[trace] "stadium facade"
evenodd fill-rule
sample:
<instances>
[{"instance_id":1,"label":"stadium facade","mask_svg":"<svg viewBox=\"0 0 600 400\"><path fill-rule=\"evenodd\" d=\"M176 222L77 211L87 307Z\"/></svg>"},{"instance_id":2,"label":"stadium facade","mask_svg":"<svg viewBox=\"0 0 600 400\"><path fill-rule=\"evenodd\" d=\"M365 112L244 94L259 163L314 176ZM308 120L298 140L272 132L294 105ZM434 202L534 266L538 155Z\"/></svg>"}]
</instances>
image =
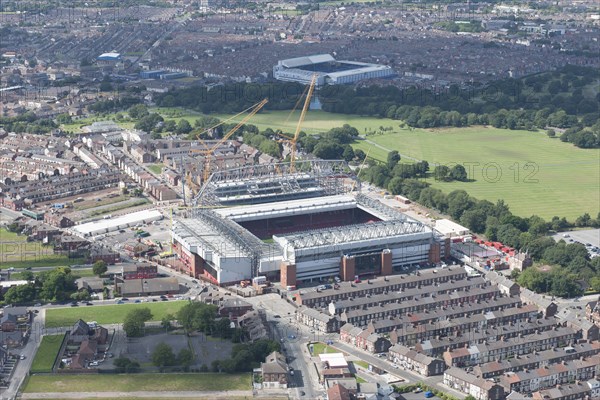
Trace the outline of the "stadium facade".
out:
<instances>
[{"instance_id":1,"label":"stadium facade","mask_svg":"<svg viewBox=\"0 0 600 400\"><path fill-rule=\"evenodd\" d=\"M329 54L319 54L310 56L281 60L273 68L273 75L276 80L309 84L313 75L317 74L316 86L343 84L352 84L366 79L383 78L387 78L396 74L391 67L383 65L350 61L337 61L334 57Z\"/></svg>"},{"instance_id":2,"label":"stadium facade","mask_svg":"<svg viewBox=\"0 0 600 400\"><path fill-rule=\"evenodd\" d=\"M173 247L183 265L184 270L192 276L205 278L217 284L231 283L264 275L287 286L294 286L297 282L337 276L346 281L380 275L389 275L404 266L435 263L449 256L449 243L427 226L355 190L360 186L344 162L332 161L304 161L296 163L296 168L291 170L289 164L244 167L213 174L196 199L198 207L186 218L175 219L172 226Z\"/></svg>"}]
</instances>

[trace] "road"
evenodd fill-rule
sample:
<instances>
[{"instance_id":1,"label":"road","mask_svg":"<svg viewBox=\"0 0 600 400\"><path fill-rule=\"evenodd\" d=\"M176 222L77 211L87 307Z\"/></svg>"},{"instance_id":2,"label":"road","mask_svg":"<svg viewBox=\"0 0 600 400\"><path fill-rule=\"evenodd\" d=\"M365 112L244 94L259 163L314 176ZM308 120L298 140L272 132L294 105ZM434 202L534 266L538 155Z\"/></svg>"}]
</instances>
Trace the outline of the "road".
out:
<instances>
[{"instance_id":1,"label":"road","mask_svg":"<svg viewBox=\"0 0 600 400\"><path fill-rule=\"evenodd\" d=\"M283 300L276 294L268 294L261 296L247 298L243 299L252 304L257 309L261 309L265 311L268 323L271 325L275 340L280 341L283 353L288 360L288 365L294 369L294 375L290 377L290 387L288 391L291 397L299 399L304 398L311 399L325 398L326 393L319 381L316 369L308 351L308 342L314 338L308 328L295 320L295 307Z\"/></svg>"},{"instance_id":2,"label":"road","mask_svg":"<svg viewBox=\"0 0 600 400\"><path fill-rule=\"evenodd\" d=\"M422 382L430 386L435 387L441 391L448 393L462 400L466 395L443 385L443 375L426 377L414 372L405 370L398 368L394 368L392 363L384 358L380 358L372 354L342 342L334 342L331 346L346 353L351 354L364 361L372 365L402 378L407 382Z\"/></svg>"},{"instance_id":3,"label":"road","mask_svg":"<svg viewBox=\"0 0 600 400\"><path fill-rule=\"evenodd\" d=\"M15 399L19 389L28 373L31 367L35 355L41 341L41 338L44 333L45 313L45 309L40 309L39 313L34 314L34 319L32 324L31 333L26 345L21 349L19 350L17 354L26 356L26 358L17 362L9 387L3 392L0 395L0 400L11 400Z\"/></svg>"}]
</instances>

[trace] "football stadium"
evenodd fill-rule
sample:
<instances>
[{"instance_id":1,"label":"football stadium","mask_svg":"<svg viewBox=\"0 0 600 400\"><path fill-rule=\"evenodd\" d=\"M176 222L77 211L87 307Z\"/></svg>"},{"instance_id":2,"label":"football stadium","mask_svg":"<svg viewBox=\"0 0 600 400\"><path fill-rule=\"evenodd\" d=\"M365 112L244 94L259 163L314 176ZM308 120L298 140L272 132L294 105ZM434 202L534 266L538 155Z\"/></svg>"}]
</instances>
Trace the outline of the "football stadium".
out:
<instances>
[{"instance_id":1,"label":"football stadium","mask_svg":"<svg viewBox=\"0 0 600 400\"><path fill-rule=\"evenodd\" d=\"M449 255L449 243L425 225L372 198L360 193L360 184L344 161L312 160L297 162L293 168L287 163L271 165L256 165L215 172L195 198L196 206L188 217L175 219L172 226L173 249L190 275L221 284L232 283L265 275L272 281L280 281L283 286L295 286L297 282L337 276L346 281L364 277L388 275L405 266L422 265L438 262Z\"/></svg>"},{"instance_id":2,"label":"football stadium","mask_svg":"<svg viewBox=\"0 0 600 400\"><path fill-rule=\"evenodd\" d=\"M310 56L281 60L273 68L273 75L275 79L283 81L294 82L305 84L309 84L313 75L317 74L316 86L343 84L351 84L363 80L377 78L387 78L396 74L389 66L351 61L337 61L334 57L329 54L319 54Z\"/></svg>"}]
</instances>

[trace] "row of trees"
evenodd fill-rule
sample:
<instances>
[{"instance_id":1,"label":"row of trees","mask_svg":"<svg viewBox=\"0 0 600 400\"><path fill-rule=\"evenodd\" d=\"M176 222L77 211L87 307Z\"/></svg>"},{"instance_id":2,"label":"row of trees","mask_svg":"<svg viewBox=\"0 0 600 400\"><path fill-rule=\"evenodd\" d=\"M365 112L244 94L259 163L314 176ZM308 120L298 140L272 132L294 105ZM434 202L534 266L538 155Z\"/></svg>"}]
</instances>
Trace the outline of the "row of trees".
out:
<instances>
[{"instance_id":1,"label":"row of trees","mask_svg":"<svg viewBox=\"0 0 600 400\"><path fill-rule=\"evenodd\" d=\"M551 231L560 231L576 226L580 227L589 226L593 227L600 226L600 214L594 219L588 214L581 215L574 223L568 222L565 218L553 217L551 221L546 221L542 218L534 215L528 218L523 218L512 214L506 204L500 200L495 204L485 200L479 200L470 196L463 190L457 190L446 194L425 182L415 179L407 179L397 176L387 179L380 179L385 175L381 171L389 170L388 165L371 165L360 177L397 194L401 194L418 203L448 215L474 232L484 234L489 240L502 242L504 244L529 253L535 261L555 266L555 273L549 274L545 279L557 283L543 286L533 284L524 278L523 285L537 291L542 287L559 296L574 296L581 292L575 281L581 279L589 281L594 277L600 276L600 258L590 259L588 251L582 244L576 243L567 244L563 241L557 242L546 235ZM396 164L395 171L402 164Z\"/></svg>"},{"instance_id":2,"label":"row of trees","mask_svg":"<svg viewBox=\"0 0 600 400\"><path fill-rule=\"evenodd\" d=\"M67 267L59 267L49 271L42 272L36 276L30 271L25 271L21 272L22 280L29 280L28 284L10 287L4 295L3 300L5 304L29 304L36 301L53 302L64 302L68 300L85 300L90 298L89 294L86 289L78 292L75 282L77 276L73 274L71 269Z\"/></svg>"},{"instance_id":3,"label":"row of trees","mask_svg":"<svg viewBox=\"0 0 600 400\"><path fill-rule=\"evenodd\" d=\"M266 339L262 339L251 343L238 344L233 347L231 357L227 359L214 361L211 367L214 372L224 372L228 373L241 372L248 372L259 366L259 365L266 357L268 355L274 351L281 351L280 344L276 341Z\"/></svg>"},{"instance_id":4,"label":"row of trees","mask_svg":"<svg viewBox=\"0 0 600 400\"><path fill-rule=\"evenodd\" d=\"M292 109L303 92L305 87L301 84L291 83L274 82L263 84L233 83L210 88L201 86L172 90L166 93L156 95L155 102L160 107L182 107L199 111L203 113L236 113L253 105L265 98L269 98L269 103L265 104L265 109L276 110L287 110Z\"/></svg>"},{"instance_id":5,"label":"row of trees","mask_svg":"<svg viewBox=\"0 0 600 400\"><path fill-rule=\"evenodd\" d=\"M45 134L58 127L58 125L51 119L38 118L34 112L30 111L14 117L0 117L0 127L9 132L39 134Z\"/></svg>"},{"instance_id":6,"label":"row of trees","mask_svg":"<svg viewBox=\"0 0 600 400\"><path fill-rule=\"evenodd\" d=\"M189 371L189 368L192 364L194 360L194 353L188 348L182 348L176 356L173 351L172 347L162 341L155 348L152 354L152 363L162 372L166 367L181 366L185 372Z\"/></svg>"}]
</instances>

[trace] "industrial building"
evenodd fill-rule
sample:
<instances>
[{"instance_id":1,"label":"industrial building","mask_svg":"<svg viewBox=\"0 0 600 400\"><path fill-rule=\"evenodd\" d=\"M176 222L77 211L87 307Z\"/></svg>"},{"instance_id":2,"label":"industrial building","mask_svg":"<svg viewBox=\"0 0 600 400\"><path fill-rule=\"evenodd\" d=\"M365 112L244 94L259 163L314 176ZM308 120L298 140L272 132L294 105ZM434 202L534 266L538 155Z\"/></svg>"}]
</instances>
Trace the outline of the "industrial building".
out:
<instances>
[{"instance_id":1,"label":"industrial building","mask_svg":"<svg viewBox=\"0 0 600 400\"><path fill-rule=\"evenodd\" d=\"M319 54L310 56L281 60L273 68L273 74L274 78L281 81L296 82L304 84L310 84L313 74L317 74L316 86L343 84L352 84L366 79L383 78L388 78L396 74L390 66L352 61L337 61L334 57L329 54Z\"/></svg>"},{"instance_id":2,"label":"industrial building","mask_svg":"<svg viewBox=\"0 0 600 400\"><path fill-rule=\"evenodd\" d=\"M159 210L144 210L123 215L118 217L99 220L78 225L72 228L72 230L85 237L93 236L132 227L140 223L146 223L162 219L164 217Z\"/></svg>"},{"instance_id":3,"label":"industrial building","mask_svg":"<svg viewBox=\"0 0 600 400\"><path fill-rule=\"evenodd\" d=\"M259 166L251 166L216 172L198 194L197 204L204 206L193 210L191 217L174 220L172 229L173 247L190 275L206 278L216 283L229 283L264 275L281 282L283 286L295 286L297 281L339 276L343 282L380 275L389 275L405 266L424 265L438 262L449 255L449 243L427 226L371 198L353 191L359 183L343 161L311 161L296 162L296 169L292 171L287 163Z\"/></svg>"}]
</instances>

